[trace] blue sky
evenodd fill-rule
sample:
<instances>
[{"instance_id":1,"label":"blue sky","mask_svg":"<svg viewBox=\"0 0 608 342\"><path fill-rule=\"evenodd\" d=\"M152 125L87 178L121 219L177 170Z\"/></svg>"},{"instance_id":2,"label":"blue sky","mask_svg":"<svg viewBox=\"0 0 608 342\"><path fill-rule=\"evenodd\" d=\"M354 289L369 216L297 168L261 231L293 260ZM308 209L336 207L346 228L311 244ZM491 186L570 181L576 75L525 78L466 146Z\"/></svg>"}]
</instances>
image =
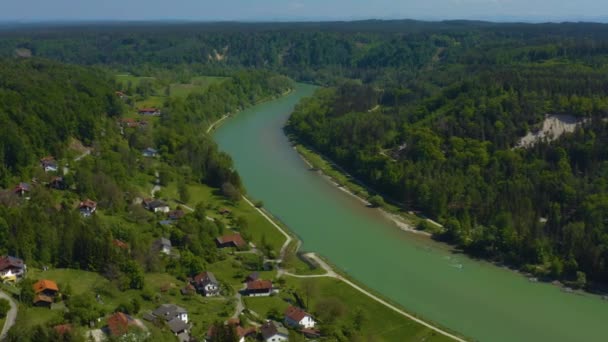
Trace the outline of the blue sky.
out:
<instances>
[{"instance_id":1,"label":"blue sky","mask_svg":"<svg viewBox=\"0 0 608 342\"><path fill-rule=\"evenodd\" d=\"M0 0L0 20L21 21L44 20L152 20L165 19L214 21L219 20L315 20L381 18L444 19L492 19L569 20L608 18L608 0L602 0L217 0L213 1L205 0Z\"/></svg>"}]
</instances>

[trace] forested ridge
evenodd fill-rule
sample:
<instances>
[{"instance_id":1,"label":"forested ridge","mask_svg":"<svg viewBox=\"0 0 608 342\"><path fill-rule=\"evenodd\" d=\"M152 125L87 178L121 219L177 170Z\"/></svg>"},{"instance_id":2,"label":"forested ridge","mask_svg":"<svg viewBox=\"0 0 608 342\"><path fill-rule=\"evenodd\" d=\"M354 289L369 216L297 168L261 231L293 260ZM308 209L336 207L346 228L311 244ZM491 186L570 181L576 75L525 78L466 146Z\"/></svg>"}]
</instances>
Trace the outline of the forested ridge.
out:
<instances>
[{"instance_id":1,"label":"forested ridge","mask_svg":"<svg viewBox=\"0 0 608 342\"><path fill-rule=\"evenodd\" d=\"M292 116L288 128L298 139L322 152L384 195L401 203L404 210L418 210L444 224L446 231L435 237L457 244L471 254L518 266L540 276L561 279L574 286L585 286L587 280L608 282L608 229L604 217L607 189L605 185L607 155L605 148L608 108L608 83L603 51L573 46L568 54L559 53L570 44L565 38L563 46L536 46L532 40L524 53L491 48L482 53L482 48L463 51L440 62L435 69L422 72L419 77L402 84L375 82L371 84L349 81L332 88L319 90L314 97L303 102ZM581 124L575 133L566 135L553 142L542 140L528 148L518 148L518 142L527 132L539 130L546 114L570 114Z\"/></svg>"}]
</instances>

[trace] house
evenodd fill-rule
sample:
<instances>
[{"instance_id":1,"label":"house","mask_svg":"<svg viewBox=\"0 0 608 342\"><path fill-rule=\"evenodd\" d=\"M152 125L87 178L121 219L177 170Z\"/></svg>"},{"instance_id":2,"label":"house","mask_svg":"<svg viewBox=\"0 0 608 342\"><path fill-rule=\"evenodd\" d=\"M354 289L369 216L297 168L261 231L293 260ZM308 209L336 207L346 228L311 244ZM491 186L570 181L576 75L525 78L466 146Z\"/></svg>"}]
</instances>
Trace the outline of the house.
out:
<instances>
[{"instance_id":1,"label":"house","mask_svg":"<svg viewBox=\"0 0 608 342\"><path fill-rule=\"evenodd\" d=\"M57 163L54 158L55 157L50 156L48 156L41 159L40 162L41 167L43 168L45 172L56 172L58 171L58 167Z\"/></svg>"},{"instance_id":2,"label":"house","mask_svg":"<svg viewBox=\"0 0 608 342\"><path fill-rule=\"evenodd\" d=\"M162 201L160 200L146 199L142 202L144 207L144 208L155 213L161 212L163 213L167 213L171 210L170 209L169 205Z\"/></svg>"},{"instance_id":3,"label":"house","mask_svg":"<svg viewBox=\"0 0 608 342\"><path fill-rule=\"evenodd\" d=\"M55 177L53 177L53 178L49 183L49 187L50 187L57 190L63 190L67 189L67 184L64 179L63 177L59 176Z\"/></svg>"},{"instance_id":4,"label":"house","mask_svg":"<svg viewBox=\"0 0 608 342\"><path fill-rule=\"evenodd\" d=\"M185 296L187 296L194 295L196 292L196 288L190 283L180 290L180 293Z\"/></svg>"},{"instance_id":5,"label":"house","mask_svg":"<svg viewBox=\"0 0 608 342\"><path fill-rule=\"evenodd\" d=\"M158 152L156 149L149 147L143 150L142 151L142 156L150 158L157 157L158 153Z\"/></svg>"},{"instance_id":6,"label":"house","mask_svg":"<svg viewBox=\"0 0 608 342\"><path fill-rule=\"evenodd\" d=\"M50 297L55 297L59 290L57 285L54 281L50 280L42 279L37 282L32 286L35 294L40 295L38 294L44 295Z\"/></svg>"},{"instance_id":7,"label":"house","mask_svg":"<svg viewBox=\"0 0 608 342\"><path fill-rule=\"evenodd\" d=\"M216 243L219 248L225 248L230 247L237 248L244 247L246 244L245 240L242 237L239 233L234 233L236 234L232 234L226 235L216 238Z\"/></svg>"},{"instance_id":8,"label":"house","mask_svg":"<svg viewBox=\"0 0 608 342\"><path fill-rule=\"evenodd\" d=\"M169 239L165 238L160 238L155 241L153 246L155 250L159 252L164 254L169 255L171 254L172 246L171 242Z\"/></svg>"},{"instance_id":9,"label":"house","mask_svg":"<svg viewBox=\"0 0 608 342\"><path fill-rule=\"evenodd\" d=\"M261 326L260 330L264 341L269 342L277 342L288 341L289 337L289 333L287 329L280 323L275 321L268 321Z\"/></svg>"},{"instance_id":10,"label":"house","mask_svg":"<svg viewBox=\"0 0 608 342\"><path fill-rule=\"evenodd\" d=\"M51 307L53 303L53 298L45 295L43 294L39 294L35 296L33 300L33 305L39 307Z\"/></svg>"},{"instance_id":11,"label":"house","mask_svg":"<svg viewBox=\"0 0 608 342\"><path fill-rule=\"evenodd\" d=\"M301 333L307 338L311 339L315 339L321 337L321 333L319 330L311 328L303 328L301 329L300 330L300 334Z\"/></svg>"},{"instance_id":12,"label":"house","mask_svg":"<svg viewBox=\"0 0 608 342\"><path fill-rule=\"evenodd\" d=\"M212 272L202 272L194 277L191 283L197 290L197 291L205 296L216 296L220 294L220 288L219 283Z\"/></svg>"},{"instance_id":13,"label":"house","mask_svg":"<svg viewBox=\"0 0 608 342\"><path fill-rule=\"evenodd\" d=\"M30 192L31 186L30 188L30 184L22 182L12 191L16 194L20 196L24 196L25 194Z\"/></svg>"},{"instance_id":14,"label":"house","mask_svg":"<svg viewBox=\"0 0 608 342\"><path fill-rule=\"evenodd\" d=\"M96 202L89 199L87 199L79 203L79 210L82 216L87 217L91 216L96 210L97 204Z\"/></svg>"},{"instance_id":15,"label":"house","mask_svg":"<svg viewBox=\"0 0 608 342\"><path fill-rule=\"evenodd\" d=\"M9 256L4 256L0 258L0 279L3 281L15 281L19 278L23 277L26 270L26 266L23 260L15 257Z\"/></svg>"},{"instance_id":16,"label":"house","mask_svg":"<svg viewBox=\"0 0 608 342\"><path fill-rule=\"evenodd\" d=\"M108 332L112 337L120 337L127 334L130 326L134 324L134 321L127 315L121 312L116 312L108 318L107 322Z\"/></svg>"},{"instance_id":17,"label":"house","mask_svg":"<svg viewBox=\"0 0 608 342\"><path fill-rule=\"evenodd\" d=\"M314 328L316 323L312 316L301 309L297 307L293 306L289 306L286 310L284 314L284 321L285 325L295 328L301 328L310 329Z\"/></svg>"},{"instance_id":18,"label":"house","mask_svg":"<svg viewBox=\"0 0 608 342\"><path fill-rule=\"evenodd\" d=\"M258 280L259 278L259 272L252 272L252 273L248 275L245 279L245 282L249 282Z\"/></svg>"},{"instance_id":19,"label":"house","mask_svg":"<svg viewBox=\"0 0 608 342\"><path fill-rule=\"evenodd\" d=\"M150 321L161 320L165 321L170 329L175 335L188 334L189 327L188 322L188 315L187 310L179 306L172 304L163 304L151 313L144 315L144 319Z\"/></svg>"},{"instance_id":20,"label":"house","mask_svg":"<svg viewBox=\"0 0 608 342\"><path fill-rule=\"evenodd\" d=\"M55 331L59 336L63 336L67 334L72 332L72 325L70 324L60 324L62 325L57 325L52 328L55 330Z\"/></svg>"},{"instance_id":21,"label":"house","mask_svg":"<svg viewBox=\"0 0 608 342\"><path fill-rule=\"evenodd\" d=\"M121 91L116 91L115 93L120 99L125 100L129 97L123 92Z\"/></svg>"},{"instance_id":22,"label":"house","mask_svg":"<svg viewBox=\"0 0 608 342\"><path fill-rule=\"evenodd\" d=\"M153 116L159 116L161 115L161 111L157 108L152 107L150 108L141 108L137 111L140 115Z\"/></svg>"},{"instance_id":23,"label":"house","mask_svg":"<svg viewBox=\"0 0 608 342\"><path fill-rule=\"evenodd\" d=\"M114 239L112 242L113 245L120 249L127 250L129 250L129 245L126 243L118 239Z\"/></svg>"},{"instance_id":24,"label":"house","mask_svg":"<svg viewBox=\"0 0 608 342\"><path fill-rule=\"evenodd\" d=\"M257 279L259 280L251 281L246 283L246 288L243 292L244 295L249 296L270 296L273 291L273 286L272 281L268 280L263 280Z\"/></svg>"},{"instance_id":25,"label":"house","mask_svg":"<svg viewBox=\"0 0 608 342\"><path fill-rule=\"evenodd\" d=\"M173 210L168 213L168 218L171 220L176 221L184 217L185 216L185 212L182 210Z\"/></svg>"},{"instance_id":26,"label":"house","mask_svg":"<svg viewBox=\"0 0 608 342\"><path fill-rule=\"evenodd\" d=\"M240 325L240 322L237 318L234 322L232 319L226 322L225 325L232 326L234 327L234 330L238 338L238 342L245 342L246 337L250 337L254 338L258 330L254 327L244 328ZM205 341L214 341L216 336L216 331L215 326L210 326L207 332L205 337Z\"/></svg>"}]
</instances>

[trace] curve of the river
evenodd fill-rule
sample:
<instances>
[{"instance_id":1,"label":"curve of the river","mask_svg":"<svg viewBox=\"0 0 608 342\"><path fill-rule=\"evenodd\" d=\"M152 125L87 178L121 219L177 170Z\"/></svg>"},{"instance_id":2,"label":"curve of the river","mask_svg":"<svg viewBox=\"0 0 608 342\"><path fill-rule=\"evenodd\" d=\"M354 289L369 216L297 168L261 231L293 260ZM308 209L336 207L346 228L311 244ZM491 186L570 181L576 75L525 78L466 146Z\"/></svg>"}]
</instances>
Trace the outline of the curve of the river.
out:
<instances>
[{"instance_id":1,"label":"curve of the river","mask_svg":"<svg viewBox=\"0 0 608 342\"><path fill-rule=\"evenodd\" d=\"M333 186L326 180L310 170L290 145L281 128L300 99L313 93L315 87L299 84L296 91L285 97L256 106L239 114L225 123L213 134L221 149L230 154L251 196L264 202L265 207L286 224L302 239L304 249L323 255L353 278L403 306L407 310L475 340L490 341L608 341L608 303L596 296L568 294L553 286L541 283L531 283L525 277L493 265L453 254L443 246L398 229L376 210L366 208L356 199Z\"/></svg>"}]
</instances>

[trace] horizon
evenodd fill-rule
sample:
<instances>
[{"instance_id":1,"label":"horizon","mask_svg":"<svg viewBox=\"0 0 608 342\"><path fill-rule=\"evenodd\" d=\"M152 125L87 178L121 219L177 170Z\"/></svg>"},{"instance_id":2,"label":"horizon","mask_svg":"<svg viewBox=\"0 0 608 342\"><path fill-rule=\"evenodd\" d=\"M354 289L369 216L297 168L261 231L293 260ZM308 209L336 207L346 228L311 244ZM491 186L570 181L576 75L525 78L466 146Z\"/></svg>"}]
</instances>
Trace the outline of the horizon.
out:
<instances>
[{"instance_id":1,"label":"horizon","mask_svg":"<svg viewBox=\"0 0 608 342\"><path fill-rule=\"evenodd\" d=\"M422 21L477 20L495 22L556 22L573 21L608 22L608 4L595 0L580 0L576 3L572 2L557 2L553 0L537 0L533 2L526 0L427 0L423 2L404 0L397 2L393 0L378 0L372 4L364 0L265 0L253 2L246 0L225 0L221 2L211 2L207 0L176 0L170 3L159 0L109 0L91 3L73 0L24 0L5 4L0 17L0 22L23 23L61 22L152 21L223 22L310 22L380 20L418 20Z\"/></svg>"}]
</instances>

